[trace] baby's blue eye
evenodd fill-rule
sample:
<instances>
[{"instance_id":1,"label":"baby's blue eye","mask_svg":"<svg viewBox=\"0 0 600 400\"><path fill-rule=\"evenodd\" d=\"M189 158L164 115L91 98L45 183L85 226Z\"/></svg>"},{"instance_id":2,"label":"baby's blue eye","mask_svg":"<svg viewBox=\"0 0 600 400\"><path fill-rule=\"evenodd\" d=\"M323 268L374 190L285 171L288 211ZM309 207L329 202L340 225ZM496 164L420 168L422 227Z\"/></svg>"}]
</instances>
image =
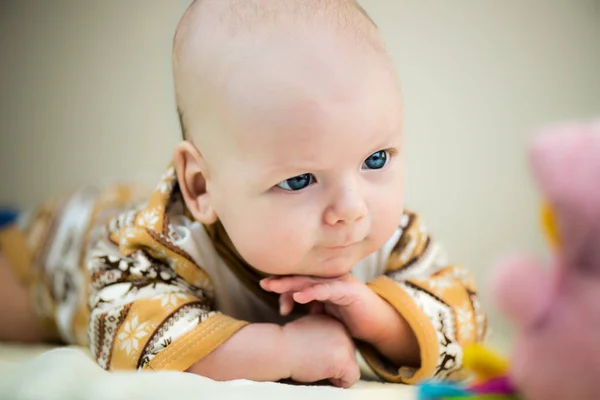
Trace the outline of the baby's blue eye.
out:
<instances>
[{"instance_id":1,"label":"baby's blue eye","mask_svg":"<svg viewBox=\"0 0 600 400\"><path fill-rule=\"evenodd\" d=\"M380 169L384 167L387 163L389 156L388 151L384 150L381 150L369 156L364 162L362 168L365 169Z\"/></svg>"},{"instance_id":2,"label":"baby's blue eye","mask_svg":"<svg viewBox=\"0 0 600 400\"><path fill-rule=\"evenodd\" d=\"M281 182L277 185L280 188L287 191L296 191L301 190L305 188L314 182L314 176L311 174L303 174L288 179Z\"/></svg>"}]
</instances>

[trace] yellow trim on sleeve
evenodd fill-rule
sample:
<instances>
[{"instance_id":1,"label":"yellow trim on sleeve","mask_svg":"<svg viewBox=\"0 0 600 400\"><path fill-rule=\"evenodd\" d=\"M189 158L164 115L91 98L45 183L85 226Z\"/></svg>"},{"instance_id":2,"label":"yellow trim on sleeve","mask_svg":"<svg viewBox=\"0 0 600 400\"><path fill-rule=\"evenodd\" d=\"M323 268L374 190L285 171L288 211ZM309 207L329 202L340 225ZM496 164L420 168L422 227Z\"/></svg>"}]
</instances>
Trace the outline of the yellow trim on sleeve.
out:
<instances>
[{"instance_id":1,"label":"yellow trim on sleeve","mask_svg":"<svg viewBox=\"0 0 600 400\"><path fill-rule=\"evenodd\" d=\"M437 363L439 352L439 346L436 332L429 319L415 303L413 299L391 279L385 276L380 276L367 284L373 291L393 306L395 310L403 316L415 334L420 348L421 366L411 377L403 376L399 368L393 373L385 365L389 365L389 361L385 363L381 356L371 347L360 348L364 358L374 371L381 377L389 382L414 384L433 376Z\"/></svg>"},{"instance_id":2,"label":"yellow trim on sleeve","mask_svg":"<svg viewBox=\"0 0 600 400\"><path fill-rule=\"evenodd\" d=\"M136 368L140 357L148 342L156 332L156 328L165 322L170 316L173 310L178 310L187 305L198 300L192 295L182 293L178 293L179 297L167 292L153 297L138 300L133 303L127 314L126 318L117 329L113 344L113 352L110 365L110 370L128 370ZM166 309L160 302L166 300ZM172 310L169 306L173 306Z\"/></svg>"},{"instance_id":3,"label":"yellow trim on sleeve","mask_svg":"<svg viewBox=\"0 0 600 400\"><path fill-rule=\"evenodd\" d=\"M228 316L221 314L215 314L204 321L192 330L181 336L165 349L161 351L146 365L144 369L159 370L169 370L184 371L209 354L219 346L225 342L242 328L248 324L247 322L234 319Z\"/></svg>"},{"instance_id":4,"label":"yellow trim on sleeve","mask_svg":"<svg viewBox=\"0 0 600 400\"><path fill-rule=\"evenodd\" d=\"M31 273L31 253L29 250L24 232L15 225L12 225L0 230L0 251L12 267L13 270L20 280L25 284L30 283L32 278Z\"/></svg>"}]
</instances>

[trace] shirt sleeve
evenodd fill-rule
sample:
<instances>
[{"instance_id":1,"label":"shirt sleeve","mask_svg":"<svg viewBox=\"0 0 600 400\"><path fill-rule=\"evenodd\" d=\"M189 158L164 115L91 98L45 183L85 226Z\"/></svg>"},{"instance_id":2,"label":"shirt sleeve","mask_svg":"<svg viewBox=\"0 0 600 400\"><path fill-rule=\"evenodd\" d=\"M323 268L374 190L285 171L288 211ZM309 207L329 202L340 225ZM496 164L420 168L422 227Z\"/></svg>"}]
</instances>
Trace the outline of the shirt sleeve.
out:
<instances>
[{"instance_id":1,"label":"shirt sleeve","mask_svg":"<svg viewBox=\"0 0 600 400\"><path fill-rule=\"evenodd\" d=\"M145 226L154 222L152 212L147 212L140 216L135 213L125 214L114 220L106 227L106 235L91 248L87 261L91 291L89 303L91 311L89 331L91 352L101 367L108 370L170 370L185 371L231 337L247 323L224 315L214 310L212 288L209 277L201 267L195 264L191 258L164 236Z\"/></svg>"},{"instance_id":2,"label":"shirt sleeve","mask_svg":"<svg viewBox=\"0 0 600 400\"><path fill-rule=\"evenodd\" d=\"M486 333L487 321L478 299L476 286L470 272L463 267L448 263L442 249L429 235L417 215L406 212L401 223L401 234L386 263L384 275L377 277L367 284L371 289L395 308L406 320L415 333L420 347L421 363L419 369L393 365L368 345L360 345L360 350L367 363L382 379L391 382L415 383L428 379L441 379L458 380L464 378L462 367L462 357L464 345L483 341Z\"/></svg>"}]
</instances>

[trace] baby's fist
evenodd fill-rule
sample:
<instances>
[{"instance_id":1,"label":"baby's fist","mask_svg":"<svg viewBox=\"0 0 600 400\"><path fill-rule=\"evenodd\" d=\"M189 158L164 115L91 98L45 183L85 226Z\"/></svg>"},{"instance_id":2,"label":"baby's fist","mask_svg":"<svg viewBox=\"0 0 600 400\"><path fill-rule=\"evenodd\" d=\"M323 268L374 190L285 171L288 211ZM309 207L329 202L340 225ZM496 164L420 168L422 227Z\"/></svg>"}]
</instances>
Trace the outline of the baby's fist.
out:
<instances>
[{"instance_id":1,"label":"baby's fist","mask_svg":"<svg viewBox=\"0 0 600 400\"><path fill-rule=\"evenodd\" d=\"M284 328L285 347L290 361L290 378L299 382L315 382L323 380L328 380L336 386L346 388L352 386L360 377L360 371L356 360L354 343L343 325L333 318L323 315L308 315L288 324Z\"/></svg>"}]
</instances>

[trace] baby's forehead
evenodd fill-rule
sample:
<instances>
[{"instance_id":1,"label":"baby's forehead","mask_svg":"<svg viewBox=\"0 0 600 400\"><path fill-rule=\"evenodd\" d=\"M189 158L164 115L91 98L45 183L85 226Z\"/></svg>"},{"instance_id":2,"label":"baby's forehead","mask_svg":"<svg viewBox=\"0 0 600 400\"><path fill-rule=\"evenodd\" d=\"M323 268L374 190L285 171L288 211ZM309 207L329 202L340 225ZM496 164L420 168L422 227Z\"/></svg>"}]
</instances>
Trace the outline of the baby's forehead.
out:
<instances>
[{"instance_id":1,"label":"baby's forehead","mask_svg":"<svg viewBox=\"0 0 600 400\"><path fill-rule=\"evenodd\" d=\"M350 68L337 71L333 70L325 72L320 76L314 76L309 69L304 75L299 73L292 77L282 74L274 77L269 86L261 86L261 82L269 82L267 76L253 87L248 83L239 88L252 88L247 92L241 89L229 98L228 116L232 117L225 122L236 141L235 146L244 150L253 149L260 151L265 144L289 152L305 147L305 143L311 143L320 148L328 149L352 138L364 138L360 145L365 146L374 145L372 141L401 128L401 101L399 92L385 71L372 73L361 68L354 71Z\"/></svg>"},{"instance_id":2,"label":"baby's forehead","mask_svg":"<svg viewBox=\"0 0 600 400\"><path fill-rule=\"evenodd\" d=\"M311 108L327 107L336 101L345 101L361 92L375 98L375 91L369 89L375 83L368 71L374 59L384 66L388 88L396 85L388 79L395 73L376 28L360 7L352 0L196 0L178 27L174 49L174 70L178 107L182 111L184 123L190 125L222 115L225 107L227 116L246 121L261 118L266 114L282 119L281 124L287 124L290 109L292 114L308 113Z\"/></svg>"}]
</instances>

